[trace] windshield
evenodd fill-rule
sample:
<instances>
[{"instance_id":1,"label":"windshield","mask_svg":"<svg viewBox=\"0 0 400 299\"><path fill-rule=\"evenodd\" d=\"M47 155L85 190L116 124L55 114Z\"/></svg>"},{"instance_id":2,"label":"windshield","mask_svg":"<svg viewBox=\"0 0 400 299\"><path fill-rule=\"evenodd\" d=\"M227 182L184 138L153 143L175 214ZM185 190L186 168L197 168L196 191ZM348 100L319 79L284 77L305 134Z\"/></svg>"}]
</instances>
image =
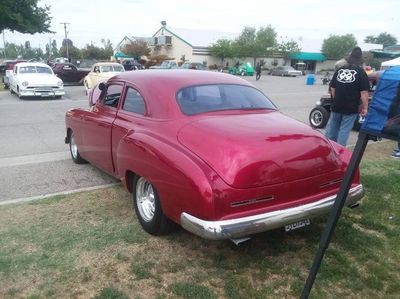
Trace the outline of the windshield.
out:
<instances>
[{"instance_id":1,"label":"windshield","mask_svg":"<svg viewBox=\"0 0 400 299\"><path fill-rule=\"evenodd\" d=\"M103 65L105 66L101 66L101 72L123 72L124 70L123 66L119 65Z\"/></svg>"},{"instance_id":2,"label":"windshield","mask_svg":"<svg viewBox=\"0 0 400 299\"><path fill-rule=\"evenodd\" d=\"M193 86L182 89L177 93L177 101L182 112L187 115L191 115L213 111L234 110L274 109L275 111L277 109L273 103L262 93L258 90L254 88L242 85L220 84L213 85L207 85Z\"/></svg>"},{"instance_id":3,"label":"windshield","mask_svg":"<svg viewBox=\"0 0 400 299\"><path fill-rule=\"evenodd\" d=\"M51 69L47 67L37 66L25 66L19 68L19 72L20 74L27 73L36 73L49 74L53 74Z\"/></svg>"}]
</instances>

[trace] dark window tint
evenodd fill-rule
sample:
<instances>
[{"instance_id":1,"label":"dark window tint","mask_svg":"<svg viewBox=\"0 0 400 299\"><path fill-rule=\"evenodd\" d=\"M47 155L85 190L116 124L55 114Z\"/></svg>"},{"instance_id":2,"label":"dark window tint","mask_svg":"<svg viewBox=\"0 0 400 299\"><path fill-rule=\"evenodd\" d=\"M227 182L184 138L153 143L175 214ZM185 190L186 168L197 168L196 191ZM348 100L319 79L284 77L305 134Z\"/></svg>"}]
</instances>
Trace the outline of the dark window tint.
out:
<instances>
[{"instance_id":1,"label":"dark window tint","mask_svg":"<svg viewBox=\"0 0 400 299\"><path fill-rule=\"evenodd\" d=\"M255 88L239 85L234 85L223 84L219 85L205 85L188 87L180 90L177 94L177 101L183 113L189 115L213 111L232 110L277 109L274 105L265 95Z\"/></svg>"},{"instance_id":2,"label":"dark window tint","mask_svg":"<svg viewBox=\"0 0 400 299\"><path fill-rule=\"evenodd\" d=\"M122 91L123 86L121 85L108 85L103 98L103 103L108 106L117 107Z\"/></svg>"},{"instance_id":3,"label":"dark window tint","mask_svg":"<svg viewBox=\"0 0 400 299\"><path fill-rule=\"evenodd\" d=\"M143 99L139 92L131 88L128 88L125 99L124 104L122 109L126 111L128 111L136 113L143 115L145 115L145 104Z\"/></svg>"}]
</instances>

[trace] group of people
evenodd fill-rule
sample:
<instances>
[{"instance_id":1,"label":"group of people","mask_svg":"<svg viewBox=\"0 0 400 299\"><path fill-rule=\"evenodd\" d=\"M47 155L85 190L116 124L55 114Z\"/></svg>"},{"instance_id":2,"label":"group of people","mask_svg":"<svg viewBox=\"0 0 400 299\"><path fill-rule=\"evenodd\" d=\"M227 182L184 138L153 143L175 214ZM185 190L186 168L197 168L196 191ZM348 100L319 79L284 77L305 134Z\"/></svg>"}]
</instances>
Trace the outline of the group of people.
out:
<instances>
[{"instance_id":1,"label":"group of people","mask_svg":"<svg viewBox=\"0 0 400 299\"><path fill-rule=\"evenodd\" d=\"M361 48L355 47L349 56L337 62L335 66L336 70L329 85L330 92L333 100L331 108L331 113L326 128L325 135L330 139L344 146L346 146L350 132L357 117L364 118L368 112L369 98L369 82L367 74L361 66L363 62ZM392 157L400 159L400 143L398 143L398 148L392 153Z\"/></svg>"}]
</instances>

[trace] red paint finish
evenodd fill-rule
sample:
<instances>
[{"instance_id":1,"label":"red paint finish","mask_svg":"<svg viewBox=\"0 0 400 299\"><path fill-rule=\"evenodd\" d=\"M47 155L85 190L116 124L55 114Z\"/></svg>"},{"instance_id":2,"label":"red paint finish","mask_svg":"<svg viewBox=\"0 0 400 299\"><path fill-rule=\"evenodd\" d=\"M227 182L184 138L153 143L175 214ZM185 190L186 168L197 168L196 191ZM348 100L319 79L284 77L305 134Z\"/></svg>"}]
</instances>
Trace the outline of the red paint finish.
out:
<instances>
[{"instance_id":1,"label":"red paint finish","mask_svg":"<svg viewBox=\"0 0 400 299\"><path fill-rule=\"evenodd\" d=\"M127 173L131 172L144 177L156 187L160 196L164 214L179 224L181 212L185 212L205 220L231 219L306 204L337 193L342 178L351 154L348 150L328 140L319 132L272 109L234 110L203 113L187 116L182 113L176 99L177 92L186 86L216 84L230 84L254 87L241 78L215 72L193 72L189 70L145 70L134 72L126 72L111 78L106 84L125 84L117 107L112 107L102 104L102 92L93 92L101 99L88 110L72 109L66 114L66 126L73 131L81 156L97 167L126 182ZM127 87L133 88L141 95L145 103L146 111L144 115L122 110ZM359 184L360 178L358 172L353 185Z\"/></svg>"}]
</instances>

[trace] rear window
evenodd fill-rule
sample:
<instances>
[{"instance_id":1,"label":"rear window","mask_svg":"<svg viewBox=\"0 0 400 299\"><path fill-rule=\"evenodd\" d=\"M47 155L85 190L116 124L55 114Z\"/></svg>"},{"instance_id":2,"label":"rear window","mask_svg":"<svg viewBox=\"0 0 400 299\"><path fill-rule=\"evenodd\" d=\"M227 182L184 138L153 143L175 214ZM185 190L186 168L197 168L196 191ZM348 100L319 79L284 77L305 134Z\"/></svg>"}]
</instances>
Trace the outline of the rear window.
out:
<instances>
[{"instance_id":1,"label":"rear window","mask_svg":"<svg viewBox=\"0 0 400 299\"><path fill-rule=\"evenodd\" d=\"M224 84L218 84L214 85L207 85L193 86L181 89L177 94L177 101L182 112L187 115L191 115L215 111L232 110L237 110L276 109L275 105L262 93L256 89L248 86Z\"/></svg>"}]
</instances>

